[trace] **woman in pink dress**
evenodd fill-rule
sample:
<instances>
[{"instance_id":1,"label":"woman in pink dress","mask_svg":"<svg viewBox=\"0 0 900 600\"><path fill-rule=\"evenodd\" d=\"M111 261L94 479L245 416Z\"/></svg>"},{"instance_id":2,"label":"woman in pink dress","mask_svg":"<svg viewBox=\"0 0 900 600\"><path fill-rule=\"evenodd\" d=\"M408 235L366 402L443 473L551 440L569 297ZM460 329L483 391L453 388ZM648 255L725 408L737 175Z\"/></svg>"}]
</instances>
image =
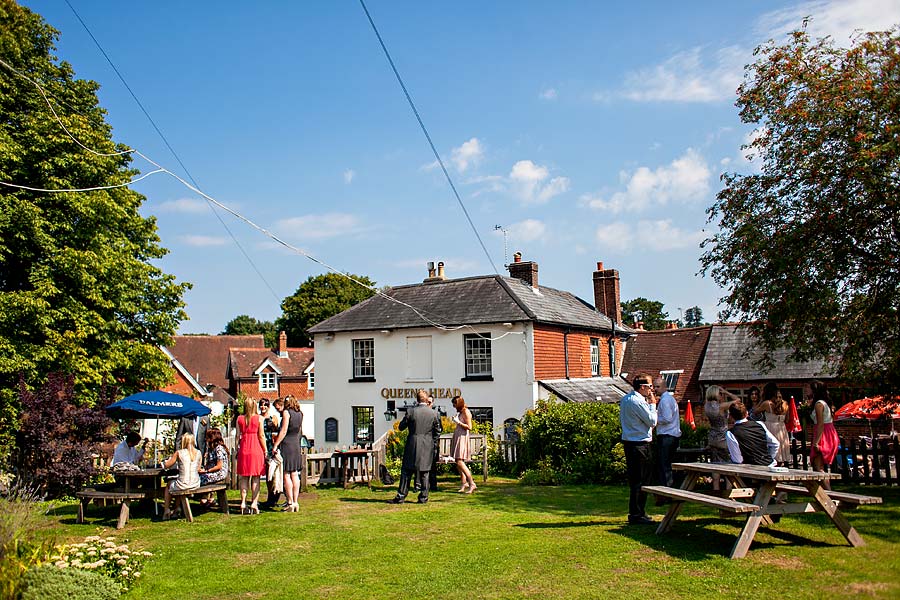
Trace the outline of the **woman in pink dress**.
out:
<instances>
[{"instance_id":1,"label":"woman in pink dress","mask_svg":"<svg viewBox=\"0 0 900 600\"><path fill-rule=\"evenodd\" d=\"M812 445L809 455L814 471L824 472L826 466L831 466L836 456L839 445L839 439L832 421L832 413L828 393L824 383L814 380L809 383L810 392L813 409L811 416L814 426ZM830 480L824 480L823 485L826 489L830 489Z\"/></svg>"},{"instance_id":2,"label":"woman in pink dress","mask_svg":"<svg viewBox=\"0 0 900 600\"><path fill-rule=\"evenodd\" d=\"M472 426L472 417L471 412L466 406L464 400L460 395L452 398L452 405L459 412L452 419L456 426L451 442L450 452L455 461L462 480L462 486L458 492L470 494L477 489L470 471L465 462L470 458L469 450L470 448L469 437Z\"/></svg>"},{"instance_id":3,"label":"woman in pink dress","mask_svg":"<svg viewBox=\"0 0 900 600\"><path fill-rule=\"evenodd\" d=\"M239 477L239 483L241 498L241 510L242 514L249 511L250 514L259 514L258 501L260 490L260 478L265 472L265 451L266 447L262 420L258 413L258 406L256 401L248 398L244 402L244 414L239 416L237 420L237 442L238 446L236 472ZM248 510L246 503L248 483L252 490L252 501Z\"/></svg>"}]
</instances>

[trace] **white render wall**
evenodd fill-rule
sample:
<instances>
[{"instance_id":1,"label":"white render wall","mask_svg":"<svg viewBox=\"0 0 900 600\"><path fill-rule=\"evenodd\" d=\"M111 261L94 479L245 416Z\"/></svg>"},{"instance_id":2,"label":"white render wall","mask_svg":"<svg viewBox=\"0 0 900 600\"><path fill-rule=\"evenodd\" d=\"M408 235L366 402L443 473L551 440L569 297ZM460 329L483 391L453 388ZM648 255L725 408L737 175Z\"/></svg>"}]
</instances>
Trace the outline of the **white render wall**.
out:
<instances>
[{"instance_id":1,"label":"white render wall","mask_svg":"<svg viewBox=\"0 0 900 600\"><path fill-rule=\"evenodd\" d=\"M448 331L431 328L402 329L384 333L377 331L338 333L329 341L322 333L315 336L316 368L315 414L316 447L352 445L352 406L370 406L374 408L375 440L385 433L393 425L384 419L388 399L395 400L397 408L415 401L411 390L418 388L437 389L435 404L446 408L448 416L455 414L449 402L453 393L461 393L469 407L493 407L495 434L501 431L503 422L507 418L521 419L525 411L533 407L538 393L534 377L533 329L529 323L516 323L509 327L500 324ZM486 333L495 338L492 342L492 381L461 381L465 375L464 334ZM407 337L431 336L431 379L407 379ZM375 382L348 382L352 377L352 339L373 339ZM325 442L325 420L331 417L338 419L338 442Z\"/></svg>"}]
</instances>

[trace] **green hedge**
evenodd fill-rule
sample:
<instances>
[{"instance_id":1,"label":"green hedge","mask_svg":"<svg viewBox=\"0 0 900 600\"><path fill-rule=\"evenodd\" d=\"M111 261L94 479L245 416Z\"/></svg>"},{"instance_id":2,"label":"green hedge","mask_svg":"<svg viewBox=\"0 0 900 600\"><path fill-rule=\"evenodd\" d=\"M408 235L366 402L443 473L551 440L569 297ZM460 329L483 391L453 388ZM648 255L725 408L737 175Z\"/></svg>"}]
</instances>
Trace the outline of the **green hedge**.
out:
<instances>
[{"instance_id":1,"label":"green hedge","mask_svg":"<svg viewBox=\"0 0 900 600\"><path fill-rule=\"evenodd\" d=\"M22 600L114 600L120 597L122 590L120 585L106 576L81 569L69 568L62 569L52 565L45 565L30 570L25 574L23 583Z\"/></svg>"},{"instance_id":2,"label":"green hedge","mask_svg":"<svg viewBox=\"0 0 900 600\"><path fill-rule=\"evenodd\" d=\"M621 434L618 405L595 403L559 403L552 400L539 402L535 410L528 412L523 419L520 464L524 471L523 482L548 484L569 483L601 483L620 482L625 480L624 450L620 440Z\"/></svg>"}]
</instances>

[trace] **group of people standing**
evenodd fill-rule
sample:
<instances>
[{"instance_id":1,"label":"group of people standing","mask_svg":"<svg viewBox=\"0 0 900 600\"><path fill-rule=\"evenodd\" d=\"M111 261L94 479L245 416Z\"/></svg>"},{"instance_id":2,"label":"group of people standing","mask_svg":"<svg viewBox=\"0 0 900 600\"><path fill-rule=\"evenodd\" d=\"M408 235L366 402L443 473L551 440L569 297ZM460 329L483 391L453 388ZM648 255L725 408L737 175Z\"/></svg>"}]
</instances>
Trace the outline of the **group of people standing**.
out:
<instances>
[{"instance_id":1,"label":"group of people standing","mask_svg":"<svg viewBox=\"0 0 900 600\"><path fill-rule=\"evenodd\" d=\"M303 416L297 399L292 396L273 400L270 406L267 400L258 401L249 398L244 401L244 412L237 419L237 448L236 473L239 477L242 514L259 514L260 479L266 476L268 492L266 507L274 508L282 491L285 496L284 511L289 512L298 512L298 498L300 489L301 441ZM246 504L249 490L250 504Z\"/></svg>"},{"instance_id":2,"label":"group of people standing","mask_svg":"<svg viewBox=\"0 0 900 600\"><path fill-rule=\"evenodd\" d=\"M750 391L748 406L737 396L716 385L709 386L705 392L704 413L709 423L707 450L710 462L729 462L774 467L791 465L790 439L785 424L788 407L776 383L770 382L763 387L761 396L755 385ZM645 511L647 495L641 490L642 486L650 484L653 478L653 430L656 429L657 478L660 485L672 486L672 464L681 433L678 405L662 378L652 379L648 374L638 374L632 383L634 390L620 400L620 419L630 493L628 521L633 524L654 523ZM822 471L834 461L840 443L833 424L831 406L826 387L821 381L812 381L804 386L804 399L812 405L811 417L814 427L810 460L815 471ZM721 482L714 476L713 488L718 490ZM729 429L729 417L733 424Z\"/></svg>"}]
</instances>

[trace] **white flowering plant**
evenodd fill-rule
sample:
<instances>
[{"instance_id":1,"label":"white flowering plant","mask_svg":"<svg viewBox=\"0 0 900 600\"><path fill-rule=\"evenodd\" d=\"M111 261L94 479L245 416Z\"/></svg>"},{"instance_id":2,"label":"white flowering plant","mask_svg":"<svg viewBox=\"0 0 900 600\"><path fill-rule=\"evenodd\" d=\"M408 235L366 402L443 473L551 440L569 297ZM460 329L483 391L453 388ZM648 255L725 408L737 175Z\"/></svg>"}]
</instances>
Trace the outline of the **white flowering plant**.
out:
<instances>
[{"instance_id":1,"label":"white flowering plant","mask_svg":"<svg viewBox=\"0 0 900 600\"><path fill-rule=\"evenodd\" d=\"M50 560L57 568L73 568L90 571L107 576L119 583L127 590L137 580L141 577L141 572L145 559L153 555L149 552L130 549L127 543L117 543L114 537L88 536L83 542L58 546Z\"/></svg>"}]
</instances>

